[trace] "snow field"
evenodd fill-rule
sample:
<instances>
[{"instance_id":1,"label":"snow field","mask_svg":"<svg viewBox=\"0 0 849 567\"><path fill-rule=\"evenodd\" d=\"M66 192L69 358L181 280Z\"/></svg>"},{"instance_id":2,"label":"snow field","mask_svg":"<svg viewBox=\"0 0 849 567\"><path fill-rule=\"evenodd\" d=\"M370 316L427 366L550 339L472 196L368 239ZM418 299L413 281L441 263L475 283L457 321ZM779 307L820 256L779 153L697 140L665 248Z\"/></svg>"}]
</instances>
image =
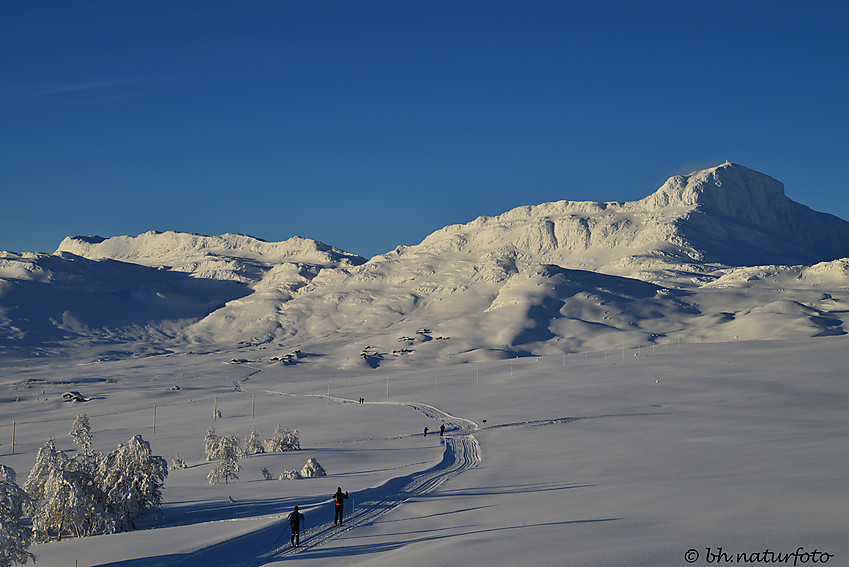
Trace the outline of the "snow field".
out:
<instances>
[{"instance_id":1,"label":"snow field","mask_svg":"<svg viewBox=\"0 0 849 567\"><path fill-rule=\"evenodd\" d=\"M845 539L849 493L844 473L849 465L849 387L844 376L846 338L828 337L813 340L684 345L622 353L613 351L555 356L412 369L401 372L372 371L358 375L313 368L223 364L225 353L121 360L96 364L57 364L7 367L0 378L3 421L19 420L16 455L8 455L8 426L0 427L2 462L26 477L38 447L53 434L60 449L71 450L70 427L77 413L88 413L96 449L103 451L139 432L167 461L179 451L191 468L169 473L164 494L164 518L140 531L33 546L41 565L67 565L70 557L81 565L274 565L295 562L383 565L684 565L687 549L699 550L703 566L707 547L736 552L819 550L835 555L830 564L841 564L849 555ZM217 432L247 436L252 425L268 438L277 423L299 430L303 451L242 458L240 481L210 487L204 480L211 465L199 458L215 402L224 416L214 423ZM438 428L444 417L450 445L474 432L481 462L437 483L432 491L401 490L422 472L448 470ZM307 514L307 529L330 536L289 556L271 541L281 533L279 520L296 504ZM333 519L328 499L339 485L357 501L364 493L362 523L333 533L322 526ZM313 456L328 470L328 477L295 481L264 481L258 471L300 467ZM13 385L40 376L51 401L37 401L32 387L18 403ZM77 389L94 400L70 405L55 399L62 389ZM157 432L151 433L152 403L159 401ZM166 390L173 380L181 380L181 391ZM395 506L381 515L377 513L392 498ZM75 376L80 384L57 384Z\"/></svg>"}]
</instances>

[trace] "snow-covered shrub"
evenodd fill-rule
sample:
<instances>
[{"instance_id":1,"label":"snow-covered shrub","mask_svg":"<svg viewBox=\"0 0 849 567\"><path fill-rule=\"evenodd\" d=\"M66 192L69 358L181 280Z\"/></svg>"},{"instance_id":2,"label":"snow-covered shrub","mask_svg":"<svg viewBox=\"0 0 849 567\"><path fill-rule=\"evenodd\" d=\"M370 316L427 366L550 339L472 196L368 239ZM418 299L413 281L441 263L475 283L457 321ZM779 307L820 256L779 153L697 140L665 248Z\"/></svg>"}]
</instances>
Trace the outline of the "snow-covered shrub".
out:
<instances>
[{"instance_id":1,"label":"snow-covered shrub","mask_svg":"<svg viewBox=\"0 0 849 567\"><path fill-rule=\"evenodd\" d=\"M215 467L208 474L207 479L209 484L218 484L222 480L227 484L231 479L238 480L238 474L241 468L238 462L240 451L239 437L230 434L220 437L213 453L213 458L216 462Z\"/></svg>"},{"instance_id":2,"label":"snow-covered shrub","mask_svg":"<svg viewBox=\"0 0 849 567\"><path fill-rule=\"evenodd\" d=\"M297 430L290 430L278 424L272 438L265 441L265 448L267 452L278 452L299 450L300 446Z\"/></svg>"},{"instance_id":3,"label":"snow-covered shrub","mask_svg":"<svg viewBox=\"0 0 849 567\"><path fill-rule=\"evenodd\" d=\"M326 476L326 471L318 462L315 458L309 458L307 462L304 466L300 472L301 476L305 478Z\"/></svg>"},{"instance_id":4,"label":"snow-covered shrub","mask_svg":"<svg viewBox=\"0 0 849 567\"><path fill-rule=\"evenodd\" d=\"M277 480L288 480L299 479L303 478L302 474L296 470L283 470L279 476Z\"/></svg>"},{"instance_id":5,"label":"snow-covered shrub","mask_svg":"<svg viewBox=\"0 0 849 567\"><path fill-rule=\"evenodd\" d=\"M157 515L161 506L163 485L168 473L167 464L164 458L152 454L150 446L140 435L135 435L124 445L119 445L117 449L104 457L99 463L98 474L102 489L106 495L108 512L114 520L116 530L121 531L130 528L135 528L135 520L147 515Z\"/></svg>"},{"instance_id":6,"label":"snow-covered shrub","mask_svg":"<svg viewBox=\"0 0 849 567\"><path fill-rule=\"evenodd\" d=\"M184 469L188 468L183 459L180 456L178 452L172 460L170 465L169 470L174 471L172 470Z\"/></svg>"},{"instance_id":7,"label":"snow-covered shrub","mask_svg":"<svg viewBox=\"0 0 849 567\"><path fill-rule=\"evenodd\" d=\"M265 451L263 444L255 427L251 429L250 436L246 444L244 451L245 455L250 455L255 454L264 453Z\"/></svg>"},{"instance_id":8,"label":"snow-covered shrub","mask_svg":"<svg viewBox=\"0 0 849 567\"><path fill-rule=\"evenodd\" d=\"M261 475L262 473L264 479L267 480L271 480L274 478L273 477L266 467L262 467L261 470Z\"/></svg>"},{"instance_id":9,"label":"snow-covered shrub","mask_svg":"<svg viewBox=\"0 0 849 567\"><path fill-rule=\"evenodd\" d=\"M210 461L214 460L214 455L217 449L217 445L219 441L219 438L215 431L215 428L211 426L208 430L205 439L205 448L206 460Z\"/></svg>"},{"instance_id":10,"label":"snow-covered shrub","mask_svg":"<svg viewBox=\"0 0 849 567\"><path fill-rule=\"evenodd\" d=\"M16 474L14 470L4 465L0 465L0 567L9 567L13 564L26 564L29 558L35 560L35 556L28 551L33 539L33 530L22 522L24 511L30 507L30 499L26 492L16 484Z\"/></svg>"}]
</instances>

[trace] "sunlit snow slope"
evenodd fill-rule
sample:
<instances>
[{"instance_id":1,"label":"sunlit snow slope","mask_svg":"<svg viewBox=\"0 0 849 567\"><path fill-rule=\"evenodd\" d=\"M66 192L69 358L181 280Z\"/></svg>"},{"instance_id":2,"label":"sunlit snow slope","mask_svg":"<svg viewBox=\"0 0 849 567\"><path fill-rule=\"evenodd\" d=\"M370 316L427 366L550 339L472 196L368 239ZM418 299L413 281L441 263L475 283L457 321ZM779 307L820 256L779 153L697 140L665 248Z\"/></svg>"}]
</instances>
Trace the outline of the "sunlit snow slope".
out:
<instances>
[{"instance_id":1,"label":"sunlit snow slope","mask_svg":"<svg viewBox=\"0 0 849 567\"><path fill-rule=\"evenodd\" d=\"M240 235L203 236L170 232L108 238L67 237L54 255L5 254L0 261L0 351L44 351L66 342L109 348L212 349L244 344L265 346L269 357L294 350L311 355L305 360L349 367L401 366L422 357L449 362L590 349L621 348L687 339L704 341L845 334L849 306L849 223L831 215L816 212L785 197L782 183L740 165L728 164L669 179L658 191L639 201L602 203L562 201L521 208L438 230L415 246L402 247L367 260L303 237L272 243Z\"/></svg>"}]
</instances>

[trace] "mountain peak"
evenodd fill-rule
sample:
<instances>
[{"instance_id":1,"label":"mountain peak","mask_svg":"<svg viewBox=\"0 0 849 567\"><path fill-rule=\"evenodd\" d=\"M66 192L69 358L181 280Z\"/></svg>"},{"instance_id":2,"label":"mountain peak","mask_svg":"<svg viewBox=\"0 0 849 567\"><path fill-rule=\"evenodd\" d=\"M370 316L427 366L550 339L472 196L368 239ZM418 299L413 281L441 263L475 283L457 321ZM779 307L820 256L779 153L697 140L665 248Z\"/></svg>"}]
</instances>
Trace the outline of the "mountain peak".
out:
<instances>
[{"instance_id":1,"label":"mountain peak","mask_svg":"<svg viewBox=\"0 0 849 567\"><path fill-rule=\"evenodd\" d=\"M763 207L773 208L778 204L786 205L790 201L785 197L784 184L767 175L728 161L719 166L669 178L655 193L641 201L652 208L660 208L672 206L697 207L733 217L746 219Z\"/></svg>"}]
</instances>

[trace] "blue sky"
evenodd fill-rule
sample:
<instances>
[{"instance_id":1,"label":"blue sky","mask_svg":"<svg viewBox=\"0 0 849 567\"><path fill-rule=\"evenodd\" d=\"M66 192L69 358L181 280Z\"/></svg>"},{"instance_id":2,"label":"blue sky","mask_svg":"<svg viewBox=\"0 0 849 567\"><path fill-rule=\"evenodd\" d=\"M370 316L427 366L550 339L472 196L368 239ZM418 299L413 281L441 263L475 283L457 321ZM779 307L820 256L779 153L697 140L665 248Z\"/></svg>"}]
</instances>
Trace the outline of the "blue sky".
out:
<instances>
[{"instance_id":1,"label":"blue sky","mask_svg":"<svg viewBox=\"0 0 849 567\"><path fill-rule=\"evenodd\" d=\"M0 250L51 252L69 234L134 235L150 230L176 230L209 234L237 232L275 241L301 235L368 257L404 244L416 244L436 229L526 204L560 200L635 200L652 193L668 176L731 161L771 175L785 184L787 196L812 208L849 219L849 185L843 172L849 160L849 51L845 27L849 4L838 2L629 2L369 1L227 2L186 0L137 2L106 0L67 2L4 2L0 13Z\"/></svg>"}]
</instances>

